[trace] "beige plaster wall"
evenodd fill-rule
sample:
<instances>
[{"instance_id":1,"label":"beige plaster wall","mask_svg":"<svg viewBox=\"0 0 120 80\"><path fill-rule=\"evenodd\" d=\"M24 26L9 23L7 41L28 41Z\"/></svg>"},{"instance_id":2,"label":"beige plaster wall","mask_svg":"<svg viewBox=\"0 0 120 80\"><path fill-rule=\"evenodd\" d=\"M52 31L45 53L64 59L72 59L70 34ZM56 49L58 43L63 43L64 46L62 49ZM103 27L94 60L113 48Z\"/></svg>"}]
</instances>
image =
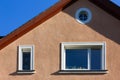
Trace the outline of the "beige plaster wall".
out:
<instances>
[{"instance_id":1,"label":"beige plaster wall","mask_svg":"<svg viewBox=\"0 0 120 80\"><path fill-rule=\"evenodd\" d=\"M71 6L63 11L62 11L36 28L26 34L7 46L3 49L0 52L0 80L119 80L120 71L120 36L119 38L120 30L120 21L116 19L104 11L97 7L93 4L86 0L79 0L79 1L75 3ZM67 75L61 74L54 74L60 70L60 43L63 42L103 42L103 41L107 43L106 49L107 53L107 60L106 58L108 73L106 74L100 74L96 75L88 74L80 75L82 74L65 74ZM35 47L35 67L36 73L31 75L20 75L16 73L17 67L17 53L18 55L17 47L20 45L34 45ZM92 12L92 18L91 22L85 25L83 25L77 22L74 17L76 10L80 8L81 7L85 7L89 8Z\"/></svg>"}]
</instances>

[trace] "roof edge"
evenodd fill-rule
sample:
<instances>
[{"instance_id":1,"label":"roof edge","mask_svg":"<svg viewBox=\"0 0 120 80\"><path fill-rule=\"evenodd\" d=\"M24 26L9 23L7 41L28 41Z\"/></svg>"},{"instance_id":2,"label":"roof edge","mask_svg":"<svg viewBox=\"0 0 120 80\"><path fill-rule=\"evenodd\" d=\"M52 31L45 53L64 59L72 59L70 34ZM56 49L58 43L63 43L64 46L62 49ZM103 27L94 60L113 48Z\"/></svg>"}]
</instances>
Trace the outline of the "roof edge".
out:
<instances>
[{"instance_id":1,"label":"roof edge","mask_svg":"<svg viewBox=\"0 0 120 80\"><path fill-rule=\"evenodd\" d=\"M111 15L115 17L116 19L120 20L120 7L117 6L111 2L107 0L88 0L90 1L101 8L102 9L107 12Z\"/></svg>"},{"instance_id":2,"label":"roof edge","mask_svg":"<svg viewBox=\"0 0 120 80\"><path fill-rule=\"evenodd\" d=\"M20 37L26 33L30 31L34 28L36 27L47 20L48 19L50 18L62 10L62 8L70 2L73 0L61 0L54 5L40 14L31 20L29 21L28 22L17 29L9 34L5 37L0 40L0 50L4 48L6 46Z\"/></svg>"}]
</instances>

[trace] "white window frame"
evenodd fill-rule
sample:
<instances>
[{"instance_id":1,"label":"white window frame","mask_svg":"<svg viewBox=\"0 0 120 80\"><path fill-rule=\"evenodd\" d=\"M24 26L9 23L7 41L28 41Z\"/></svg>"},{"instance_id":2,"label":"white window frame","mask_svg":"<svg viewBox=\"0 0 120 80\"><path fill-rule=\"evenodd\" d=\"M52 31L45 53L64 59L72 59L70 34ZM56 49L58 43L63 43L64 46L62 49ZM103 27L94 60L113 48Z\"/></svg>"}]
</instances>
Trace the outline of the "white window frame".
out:
<instances>
[{"instance_id":1,"label":"white window frame","mask_svg":"<svg viewBox=\"0 0 120 80\"><path fill-rule=\"evenodd\" d=\"M76 21L82 24L85 24L90 22L92 18L92 13L90 9L88 8L81 8L77 10L75 15ZM79 13L82 11L86 11L88 14L88 19L85 21L81 21L79 18Z\"/></svg>"},{"instance_id":2,"label":"white window frame","mask_svg":"<svg viewBox=\"0 0 120 80\"><path fill-rule=\"evenodd\" d=\"M34 71L34 45L19 45L18 48L18 52L19 50L18 55L18 73L25 73L23 72L29 73L29 71L32 72L30 71ZM26 71L24 71L22 67L23 67L23 62L22 64L23 60L23 55L22 50L26 48L30 48L31 52L30 53L30 58L31 56L30 60L31 58L30 63L30 70Z\"/></svg>"},{"instance_id":3,"label":"white window frame","mask_svg":"<svg viewBox=\"0 0 120 80\"><path fill-rule=\"evenodd\" d=\"M101 58L102 62L102 70L106 70L106 43L104 42L64 42L62 43L61 44L61 70L72 70L72 71L76 70L74 71L79 70L89 70L90 72L90 65L88 65L88 69L66 69L66 55L65 50L68 49L78 48L84 46L102 46L102 60ZM90 59L88 59L88 64L90 64L90 60L89 62ZM88 48L88 53L90 52L90 48ZM89 53L88 56L88 58L91 58L89 57L90 55ZM77 46L79 47L76 47Z\"/></svg>"}]
</instances>

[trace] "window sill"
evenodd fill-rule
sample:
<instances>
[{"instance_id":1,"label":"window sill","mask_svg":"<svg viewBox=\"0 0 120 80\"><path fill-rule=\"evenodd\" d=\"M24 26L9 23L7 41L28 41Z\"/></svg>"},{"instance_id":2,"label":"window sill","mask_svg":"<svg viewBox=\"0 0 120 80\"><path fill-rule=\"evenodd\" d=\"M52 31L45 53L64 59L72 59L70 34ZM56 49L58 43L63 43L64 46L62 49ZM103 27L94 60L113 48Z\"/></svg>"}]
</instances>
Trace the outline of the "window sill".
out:
<instances>
[{"instance_id":1,"label":"window sill","mask_svg":"<svg viewBox=\"0 0 120 80\"><path fill-rule=\"evenodd\" d=\"M18 70L17 73L20 74L32 74L36 73L35 70Z\"/></svg>"},{"instance_id":2,"label":"window sill","mask_svg":"<svg viewBox=\"0 0 120 80\"><path fill-rule=\"evenodd\" d=\"M108 70L60 70L59 73L62 74L104 74L108 73Z\"/></svg>"}]
</instances>

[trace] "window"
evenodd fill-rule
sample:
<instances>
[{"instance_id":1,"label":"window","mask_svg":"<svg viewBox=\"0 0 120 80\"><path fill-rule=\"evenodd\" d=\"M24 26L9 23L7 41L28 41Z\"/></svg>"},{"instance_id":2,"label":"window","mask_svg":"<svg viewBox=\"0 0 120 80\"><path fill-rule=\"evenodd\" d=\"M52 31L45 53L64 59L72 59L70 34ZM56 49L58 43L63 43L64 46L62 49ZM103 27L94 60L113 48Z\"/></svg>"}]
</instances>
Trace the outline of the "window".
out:
<instances>
[{"instance_id":1,"label":"window","mask_svg":"<svg viewBox=\"0 0 120 80\"><path fill-rule=\"evenodd\" d=\"M90 43L86 42L65 42L61 44L61 70L65 71L80 72L94 72L92 73L97 72L102 72L102 73L106 71L105 62L106 64L105 59L105 43L93 42Z\"/></svg>"},{"instance_id":2,"label":"window","mask_svg":"<svg viewBox=\"0 0 120 80\"><path fill-rule=\"evenodd\" d=\"M90 10L87 8L81 8L78 10L77 11L75 15L76 20L80 23L82 24L86 24L86 23L90 22L91 18L92 18L92 14Z\"/></svg>"},{"instance_id":3,"label":"window","mask_svg":"<svg viewBox=\"0 0 120 80\"><path fill-rule=\"evenodd\" d=\"M18 73L30 73L34 72L34 46L27 46L21 45L23 46L19 46L19 50L18 59L19 57L18 62Z\"/></svg>"}]
</instances>

